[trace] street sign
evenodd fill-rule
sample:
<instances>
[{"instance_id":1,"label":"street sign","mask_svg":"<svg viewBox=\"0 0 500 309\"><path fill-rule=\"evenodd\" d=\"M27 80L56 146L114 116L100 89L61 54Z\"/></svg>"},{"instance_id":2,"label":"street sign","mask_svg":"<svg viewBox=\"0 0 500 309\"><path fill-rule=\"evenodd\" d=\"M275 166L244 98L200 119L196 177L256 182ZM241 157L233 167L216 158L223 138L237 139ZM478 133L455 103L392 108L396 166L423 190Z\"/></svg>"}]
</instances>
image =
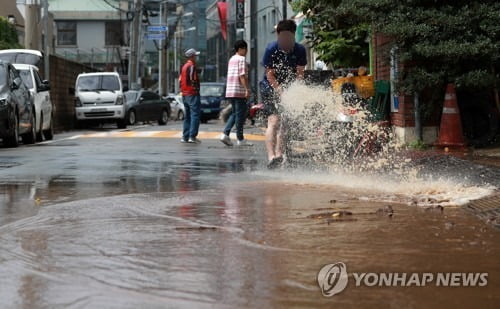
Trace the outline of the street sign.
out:
<instances>
[{"instance_id":1,"label":"street sign","mask_svg":"<svg viewBox=\"0 0 500 309\"><path fill-rule=\"evenodd\" d=\"M155 34L147 34L146 36L147 40L164 40L166 37L164 33L157 33Z\"/></svg>"},{"instance_id":2,"label":"street sign","mask_svg":"<svg viewBox=\"0 0 500 309\"><path fill-rule=\"evenodd\" d=\"M151 26L148 26L147 29L148 32L166 32L168 29L169 28L165 25L155 25Z\"/></svg>"},{"instance_id":3,"label":"street sign","mask_svg":"<svg viewBox=\"0 0 500 309\"><path fill-rule=\"evenodd\" d=\"M245 15L245 1L243 0L237 0L236 5L236 27L237 29L241 29L245 28L245 21L244 23Z\"/></svg>"}]
</instances>

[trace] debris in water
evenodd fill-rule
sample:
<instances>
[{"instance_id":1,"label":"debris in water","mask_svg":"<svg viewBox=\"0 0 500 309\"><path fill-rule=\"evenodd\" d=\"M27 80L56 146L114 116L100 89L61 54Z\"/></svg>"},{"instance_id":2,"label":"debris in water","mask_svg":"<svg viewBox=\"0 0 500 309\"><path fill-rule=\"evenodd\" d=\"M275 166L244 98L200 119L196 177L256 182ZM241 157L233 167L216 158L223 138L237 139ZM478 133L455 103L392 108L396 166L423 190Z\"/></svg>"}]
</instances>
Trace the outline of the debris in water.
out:
<instances>
[{"instance_id":1,"label":"debris in water","mask_svg":"<svg viewBox=\"0 0 500 309\"><path fill-rule=\"evenodd\" d=\"M379 208L375 213L379 215L386 215L391 218L393 217L394 211L391 205L387 205L382 208Z\"/></svg>"}]
</instances>

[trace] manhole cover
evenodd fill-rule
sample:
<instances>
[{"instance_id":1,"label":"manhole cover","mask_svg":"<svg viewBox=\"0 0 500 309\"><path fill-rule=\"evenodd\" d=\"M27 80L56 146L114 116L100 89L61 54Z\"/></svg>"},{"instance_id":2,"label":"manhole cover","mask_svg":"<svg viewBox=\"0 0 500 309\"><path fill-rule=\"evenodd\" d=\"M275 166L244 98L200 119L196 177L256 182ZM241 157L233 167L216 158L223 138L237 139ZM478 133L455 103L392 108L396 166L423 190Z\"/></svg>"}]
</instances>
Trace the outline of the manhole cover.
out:
<instances>
[{"instance_id":1,"label":"manhole cover","mask_svg":"<svg viewBox=\"0 0 500 309\"><path fill-rule=\"evenodd\" d=\"M500 192L497 192L495 195L474 201L473 201L465 206L465 209L488 223L493 225L498 228L500 228Z\"/></svg>"}]
</instances>

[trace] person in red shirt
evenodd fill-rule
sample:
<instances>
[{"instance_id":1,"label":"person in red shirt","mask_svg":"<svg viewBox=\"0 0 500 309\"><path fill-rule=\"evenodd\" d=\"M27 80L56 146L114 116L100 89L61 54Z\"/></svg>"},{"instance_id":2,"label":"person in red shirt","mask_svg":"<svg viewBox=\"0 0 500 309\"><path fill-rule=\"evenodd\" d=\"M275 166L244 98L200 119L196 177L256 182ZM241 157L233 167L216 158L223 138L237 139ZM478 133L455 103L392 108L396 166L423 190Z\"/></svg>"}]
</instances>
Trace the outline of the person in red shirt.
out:
<instances>
[{"instance_id":1,"label":"person in red shirt","mask_svg":"<svg viewBox=\"0 0 500 309\"><path fill-rule=\"evenodd\" d=\"M185 110L185 117L183 127L183 136L181 140L182 143L200 143L200 141L197 137L199 129L201 108L200 87L200 82L198 76L196 65L196 57L201 53L192 48L185 51L185 56L187 59L186 63L182 66L181 73L179 77L181 91L182 93Z\"/></svg>"}]
</instances>

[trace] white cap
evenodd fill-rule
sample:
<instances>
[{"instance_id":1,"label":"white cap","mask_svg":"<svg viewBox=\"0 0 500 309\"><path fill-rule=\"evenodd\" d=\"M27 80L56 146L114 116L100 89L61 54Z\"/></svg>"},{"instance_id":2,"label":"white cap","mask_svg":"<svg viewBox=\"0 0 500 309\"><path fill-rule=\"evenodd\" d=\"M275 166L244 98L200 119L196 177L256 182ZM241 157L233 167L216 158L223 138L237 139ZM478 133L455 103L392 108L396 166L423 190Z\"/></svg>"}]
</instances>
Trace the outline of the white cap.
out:
<instances>
[{"instance_id":1,"label":"white cap","mask_svg":"<svg viewBox=\"0 0 500 309\"><path fill-rule=\"evenodd\" d=\"M200 52L192 48L185 51L185 55L188 59L189 58L200 54Z\"/></svg>"}]
</instances>

